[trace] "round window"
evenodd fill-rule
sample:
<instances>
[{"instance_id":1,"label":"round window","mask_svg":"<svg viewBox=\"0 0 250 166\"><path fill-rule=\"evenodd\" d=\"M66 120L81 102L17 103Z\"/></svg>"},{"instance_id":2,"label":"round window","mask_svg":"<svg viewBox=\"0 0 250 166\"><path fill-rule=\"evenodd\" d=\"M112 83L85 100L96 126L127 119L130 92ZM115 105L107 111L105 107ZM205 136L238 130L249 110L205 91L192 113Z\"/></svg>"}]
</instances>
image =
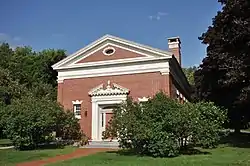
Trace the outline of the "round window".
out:
<instances>
[{"instance_id":1,"label":"round window","mask_svg":"<svg viewBox=\"0 0 250 166\"><path fill-rule=\"evenodd\" d=\"M105 55L111 55L115 53L115 49L112 47L108 47L104 49L103 52Z\"/></svg>"}]
</instances>

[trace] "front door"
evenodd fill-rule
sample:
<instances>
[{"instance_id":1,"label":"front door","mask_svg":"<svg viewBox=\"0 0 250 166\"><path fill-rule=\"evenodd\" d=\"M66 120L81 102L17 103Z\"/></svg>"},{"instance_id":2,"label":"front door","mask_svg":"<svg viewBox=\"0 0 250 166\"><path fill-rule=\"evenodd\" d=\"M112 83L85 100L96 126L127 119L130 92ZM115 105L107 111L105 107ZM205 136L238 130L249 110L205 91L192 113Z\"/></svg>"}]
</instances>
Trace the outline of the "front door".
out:
<instances>
[{"instance_id":1,"label":"front door","mask_svg":"<svg viewBox=\"0 0 250 166\"><path fill-rule=\"evenodd\" d=\"M110 120L112 119L113 113L113 108L109 106L110 107L102 107L100 108L99 123L99 139L103 139L103 133L108 125Z\"/></svg>"}]
</instances>

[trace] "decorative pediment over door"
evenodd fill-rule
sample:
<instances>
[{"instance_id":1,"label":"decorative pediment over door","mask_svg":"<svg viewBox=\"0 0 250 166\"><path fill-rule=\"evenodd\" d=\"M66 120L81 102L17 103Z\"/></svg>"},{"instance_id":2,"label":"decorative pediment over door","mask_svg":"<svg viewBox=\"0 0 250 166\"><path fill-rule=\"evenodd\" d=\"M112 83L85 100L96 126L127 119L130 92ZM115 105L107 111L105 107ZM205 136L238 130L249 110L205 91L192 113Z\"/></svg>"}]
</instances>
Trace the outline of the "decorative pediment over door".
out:
<instances>
[{"instance_id":1,"label":"decorative pediment over door","mask_svg":"<svg viewBox=\"0 0 250 166\"><path fill-rule=\"evenodd\" d=\"M128 89L121 86L117 84L113 83L111 84L109 80L106 87L105 88L104 84L102 84L96 87L89 91L89 95L92 96L104 96L121 95L126 95L130 92L129 91Z\"/></svg>"}]
</instances>

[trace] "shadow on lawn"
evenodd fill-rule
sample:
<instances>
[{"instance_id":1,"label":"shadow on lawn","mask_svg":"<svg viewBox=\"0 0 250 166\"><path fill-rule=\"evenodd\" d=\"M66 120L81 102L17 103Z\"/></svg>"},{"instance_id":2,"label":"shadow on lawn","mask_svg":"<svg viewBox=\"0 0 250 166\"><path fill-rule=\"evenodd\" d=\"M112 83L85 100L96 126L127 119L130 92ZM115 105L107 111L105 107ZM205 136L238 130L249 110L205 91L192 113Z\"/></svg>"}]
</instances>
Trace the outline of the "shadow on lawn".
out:
<instances>
[{"instance_id":1,"label":"shadow on lawn","mask_svg":"<svg viewBox=\"0 0 250 166\"><path fill-rule=\"evenodd\" d=\"M210 152L200 151L202 150L196 149L184 149L186 150L181 150L181 153L179 154L184 155L204 155L211 154ZM138 154L133 151L127 150L119 150L117 151L109 151L106 153L113 153L124 156L137 156L141 157L146 156L148 155L142 155Z\"/></svg>"},{"instance_id":2,"label":"shadow on lawn","mask_svg":"<svg viewBox=\"0 0 250 166\"><path fill-rule=\"evenodd\" d=\"M229 134L223 138L222 137L221 144L227 144L228 146L242 148L250 148L250 133L241 133L237 134L235 133L231 133Z\"/></svg>"},{"instance_id":3,"label":"shadow on lawn","mask_svg":"<svg viewBox=\"0 0 250 166\"><path fill-rule=\"evenodd\" d=\"M54 143L56 144L42 144L35 146L37 147L31 146L25 146L20 149L22 151L38 150L53 149L64 149L65 147L65 145L63 144L58 144Z\"/></svg>"}]
</instances>

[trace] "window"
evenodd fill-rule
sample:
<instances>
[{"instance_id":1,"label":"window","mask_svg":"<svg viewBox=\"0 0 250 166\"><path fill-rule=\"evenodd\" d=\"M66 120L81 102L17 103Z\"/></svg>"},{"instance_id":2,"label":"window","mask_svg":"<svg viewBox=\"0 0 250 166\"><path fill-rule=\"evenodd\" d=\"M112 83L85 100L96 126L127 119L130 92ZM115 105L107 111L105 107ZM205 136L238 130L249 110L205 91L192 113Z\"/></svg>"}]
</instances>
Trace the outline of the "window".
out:
<instances>
[{"instance_id":1,"label":"window","mask_svg":"<svg viewBox=\"0 0 250 166\"><path fill-rule=\"evenodd\" d=\"M77 101L72 101L73 105L73 109L75 117L79 119L81 119L81 105L82 101L76 100Z\"/></svg>"},{"instance_id":2,"label":"window","mask_svg":"<svg viewBox=\"0 0 250 166\"><path fill-rule=\"evenodd\" d=\"M81 104L74 104L74 112L75 116L81 116Z\"/></svg>"},{"instance_id":3,"label":"window","mask_svg":"<svg viewBox=\"0 0 250 166\"><path fill-rule=\"evenodd\" d=\"M109 56L115 53L115 49L112 47L108 47L103 50L103 54Z\"/></svg>"}]
</instances>

